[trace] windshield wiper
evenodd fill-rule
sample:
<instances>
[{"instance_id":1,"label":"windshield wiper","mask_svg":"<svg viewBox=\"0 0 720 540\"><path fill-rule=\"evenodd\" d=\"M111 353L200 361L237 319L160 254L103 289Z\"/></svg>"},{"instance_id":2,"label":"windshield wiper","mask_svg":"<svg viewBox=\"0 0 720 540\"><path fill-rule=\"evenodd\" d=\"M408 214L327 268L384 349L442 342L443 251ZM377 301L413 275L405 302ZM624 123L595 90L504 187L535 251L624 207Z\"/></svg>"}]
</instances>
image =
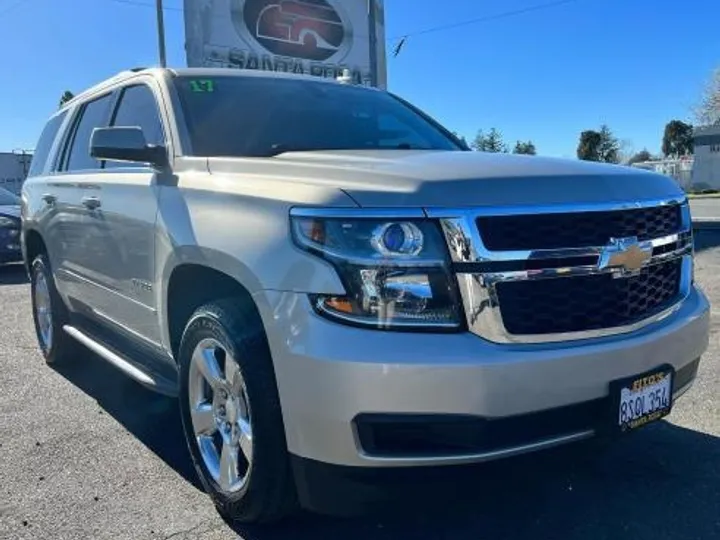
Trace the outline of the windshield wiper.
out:
<instances>
[{"instance_id":1,"label":"windshield wiper","mask_svg":"<svg viewBox=\"0 0 720 540\"><path fill-rule=\"evenodd\" d=\"M435 148L427 147L415 146L409 143L399 143L398 145L393 148L387 148L389 149L412 150L438 150Z\"/></svg>"},{"instance_id":2,"label":"windshield wiper","mask_svg":"<svg viewBox=\"0 0 720 540\"><path fill-rule=\"evenodd\" d=\"M270 148L264 151L259 155L263 157L274 157L285 153L292 152L330 151L351 150L370 150L374 151L379 150L438 150L437 148L414 146L409 143L401 143L395 146L343 148L324 148L296 145L281 143L271 144Z\"/></svg>"},{"instance_id":3,"label":"windshield wiper","mask_svg":"<svg viewBox=\"0 0 720 540\"><path fill-rule=\"evenodd\" d=\"M271 145L269 149L265 151L260 155L263 157L273 157L289 152L317 151L324 150L321 148L305 147L297 145L293 145L282 143L277 143Z\"/></svg>"}]
</instances>

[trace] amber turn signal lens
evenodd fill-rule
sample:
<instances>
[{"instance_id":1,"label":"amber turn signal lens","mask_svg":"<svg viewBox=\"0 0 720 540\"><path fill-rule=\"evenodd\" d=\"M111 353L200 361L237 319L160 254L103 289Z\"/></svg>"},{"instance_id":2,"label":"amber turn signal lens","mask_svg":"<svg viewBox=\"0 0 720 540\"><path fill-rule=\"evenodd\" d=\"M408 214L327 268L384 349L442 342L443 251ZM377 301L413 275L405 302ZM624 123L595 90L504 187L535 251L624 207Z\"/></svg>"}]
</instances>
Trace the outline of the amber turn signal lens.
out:
<instances>
[{"instance_id":1,"label":"amber turn signal lens","mask_svg":"<svg viewBox=\"0 0 720 540\"><path fill-rule=\"evenodd\" d=\"M352 312L352 306L350 302L346 299L340 298L328 298L325 302L326 306L331 308L339 312L351 314Z\"/></svg>"}]
</instances>

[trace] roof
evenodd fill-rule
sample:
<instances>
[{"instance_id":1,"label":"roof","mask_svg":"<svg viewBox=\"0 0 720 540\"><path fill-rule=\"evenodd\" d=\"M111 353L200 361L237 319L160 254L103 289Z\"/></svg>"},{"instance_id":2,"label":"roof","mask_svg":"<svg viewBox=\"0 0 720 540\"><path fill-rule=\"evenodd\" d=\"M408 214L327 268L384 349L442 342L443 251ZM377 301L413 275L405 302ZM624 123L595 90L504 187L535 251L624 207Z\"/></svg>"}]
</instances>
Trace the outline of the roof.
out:
<instances>
[{"instance_id":1,"label":"roof","mask_svg":"<svg viewBox=\"0 0 720 540\"><path fill-rule=\"evenodd\" d=\"M277 71L270 71L250 69L224 68L177 68L168 70L177 76L208 77L233 76L238 77L272 78L285 79L290 79L327 82L331 84L339 84L335 79L325 78L304 74L299 74Z\"/></svg>"},{"instance_id":2,"label":"roof","mask_svg":"<svg viewBox=\"0 0 720 540\"><path fill-rule=\"evenodd\" d=\"M174 76L184 76L204 78L226 76L303 80L333 84L342 84L334 79L318 77L304 74L248 69L224 68L135 68L123 71L85 90L63 105L58 113L90 95L100 91L104 88L142 74L149 74L159 76L170 74ZM366 87L373 90L374 88Z\"/></svg>"},{"instance_id":3,"label":"roof","mask_svg":"<svg viewBox=\"0 0 720 540\"><path fill-rule=\"evenodd\" d=\"M168 69L158 68L133 68L121 72L91 87L86 89L74 97L63 105L58 112L59 112L71 106L77 102L83 99L87 96L100 91L104 88L131 78L141 74L153 73L160 74L168 72Z\"/></svg>"}]
</instances>

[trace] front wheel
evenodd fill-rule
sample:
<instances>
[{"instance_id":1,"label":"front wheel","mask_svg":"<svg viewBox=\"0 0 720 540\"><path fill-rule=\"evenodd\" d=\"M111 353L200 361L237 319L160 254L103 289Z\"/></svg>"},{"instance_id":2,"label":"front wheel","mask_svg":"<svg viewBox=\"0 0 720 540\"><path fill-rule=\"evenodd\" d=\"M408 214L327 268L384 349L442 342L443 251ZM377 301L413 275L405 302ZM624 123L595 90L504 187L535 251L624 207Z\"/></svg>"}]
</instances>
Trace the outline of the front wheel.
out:
<instances>
[{"instance_id":1,"label":"front wheel","mask_svg":"<svg viewBox=\"0 0 720 540\"><path fill-rule=\"evenodd\" d=\"M265 334L257 314L239 298L210 304L199 308L191 318L184 332L180 349L180 406L184 431L193 462L201 481L222 515L228 519L245 523L277 521L294 508L295 490L291 475L274 372Z\"/></svg>"}]
</instances>

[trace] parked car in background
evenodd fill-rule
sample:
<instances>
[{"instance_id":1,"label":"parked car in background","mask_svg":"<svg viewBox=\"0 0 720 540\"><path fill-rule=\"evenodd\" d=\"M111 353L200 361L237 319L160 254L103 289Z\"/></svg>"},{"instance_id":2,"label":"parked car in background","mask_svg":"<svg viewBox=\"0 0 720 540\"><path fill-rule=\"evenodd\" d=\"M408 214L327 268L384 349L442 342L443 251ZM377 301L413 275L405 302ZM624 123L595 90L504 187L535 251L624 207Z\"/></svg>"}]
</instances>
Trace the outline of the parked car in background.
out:
<instances>
[{"instance_id":1,"label":"parked car in background","mask_svg":"<svg viewBox=\"0 0 720 540\"><path fill-rule=\"evenodd\" d=\"M323 511L341 502L387 493L386 484L429 468L488 461L604 435L617 436L663 418L694 382L709 336L709 303L695 284L690 210L684 193L670 177L636 169L585 162L470 151L446 129L407 102L384 91L280 73L201 69L153 69L123 73L75 97L50 119L37 145L33 166L23 188L23 247L29 271L37 339L47 362L88 361L76 353L78 341L146 387L178 397L184 432L198 476L224 517L249 522L278 520L298 504Z\"/></svg>"},{"instance_id":2,"label":"parked car in background","mask_svg":"<svg viewBox=\"0 0 720 540\"><path fill-rule=\"evenodd\" d=\"M0 264L22 261L22 254L20 242L21 220L20 214L21 210L20 199L15 195L4 188L0 188Z\"/></svg>"}]
</instances>

